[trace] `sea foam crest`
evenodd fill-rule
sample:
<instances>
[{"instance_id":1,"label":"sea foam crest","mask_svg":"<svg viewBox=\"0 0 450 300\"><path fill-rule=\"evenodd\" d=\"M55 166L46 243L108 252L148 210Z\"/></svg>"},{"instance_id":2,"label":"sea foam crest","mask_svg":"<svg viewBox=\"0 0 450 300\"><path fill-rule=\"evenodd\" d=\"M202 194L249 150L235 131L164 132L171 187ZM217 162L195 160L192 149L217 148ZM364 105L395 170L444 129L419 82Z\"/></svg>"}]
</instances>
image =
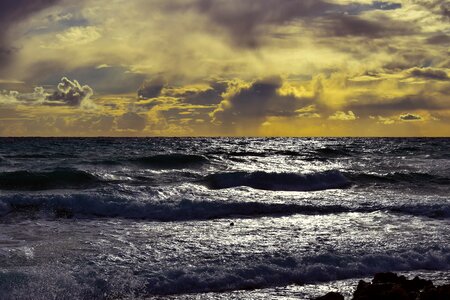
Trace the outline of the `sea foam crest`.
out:
<instances>
[{"instance_id":1,"label":"sea foam crest","mask_svg":"<svg viewBox=\"0 0 450 300\"><path fill-rule=\"evenodd\" d=\"M178 265L162 269L151 269L134 274L122 267L106 277L93 267L80 268L76 271L67 269L62 266L58 268L41 266L33 272L16 272L0 271L0 288L5 299L28 299L31 293L34 299L131 299L155 296L176 295L191 293L222 292L286 286L292 284L304 284L367 277L379 272L396 272L418 270L448 270L450 266L450 250L443 247L437 249L407 249L393 253L368 253L363 255L335 253L320 254L313 256L302 256L295 254L261 257L248 257L235 263L221 264L210 264L206 266Z\"/></svg>"},{"instance_id":2,"label":"sea foam crest","mask_svg":"<svg viewBox=\"0 0 450 300\"><path fill-rule=\"evenodd\" d=\"M241 262L237 265L227 266L210 266L195 268L189 268L177 267L173 269L165 270L163 274L158 273L154 276L148 278L147 293L155 295L213 292L221 292L235 290L256 289L293 284L313 283L371 276L378 272L418 270L422 269L433 270L447 270L450 266L450 254L448 249L429 250L419 249L407 249L402 252L394 253L377 253L361 255L330 254L331 253L308 257L298 257L294 255L270 258L260 261L250 261Z\"/></svg>"}]
</instances>

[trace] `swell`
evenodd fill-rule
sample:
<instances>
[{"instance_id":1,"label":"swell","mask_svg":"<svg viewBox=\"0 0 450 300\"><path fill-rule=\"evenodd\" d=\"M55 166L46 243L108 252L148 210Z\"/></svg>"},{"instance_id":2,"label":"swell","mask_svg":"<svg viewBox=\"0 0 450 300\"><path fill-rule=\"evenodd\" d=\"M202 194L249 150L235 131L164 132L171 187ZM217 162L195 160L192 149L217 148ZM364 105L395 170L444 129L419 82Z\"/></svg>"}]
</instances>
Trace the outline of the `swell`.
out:
<instances>
[{"instance_id":1,"label":"swell","mask_svg":"<svg viewBox=\"0 0 450 300\"><path fill-rule=\"evenodd\" d=\"M94 186L101 181L95 176L87 172L74 169L58 169L46 172L20 171L6 172L0 173L0 190L22 190L26 191L41 190L62 189L85 188Z\"/></svg>"},{"instance_id":2,"label":"swell","mask_svg":"<svg viewBox=\"0 0 450 300\"><path fill-rule=\"evenodd\" d=\"M323 148L318 148L313 151L320 155L328 158L341 157L351 156L353 152L347 149L339 149L327 147Z\"/></svg>"},{"instance_id":3,"label":"swell","mask_svg":"<svg viewBox=\"0 0 450 300\"><path fill-rule=\"evenodd\" d=\"M131 196L123 196L76 194L68 195L13 195L0 197L0 216L19 214L24 217L32 216L37 212L56 217L72 217L81 216L107 218L142 219L144 220L168 222L175 221L190 221L229 218L256 218L266 216L285 216L298 214L309 215L320 215L350 213L369 213L379 211L384 211L390 213L442 219L450 218L450 204L436 204L428 205L422 204L400 205L379 205L356 207L341 205L323 205L247 202L209 201L194 201L190 200L174 201L159 201L151 202L138 200Z\"/></svg>"},{"instance_id":4,"label":"swell","mask_svg":"<svg viewBox=\"0 0 450 300\"><path fill-rule=\"evenodd\" d=\"M350 187L351 183L343 174L335 170L309 174L285 173L272 173L259 171L257 172L242 172L218 173L209 175L204 178L204 184L211 189L222 189L243 186L264 190L279 191L313 191L331 189L340 189Z\"/></svg>"},{"instance_id":5,"label":"swell","mask_svg":"<svg viewBox=\"0 0 450 300\"><path fill-rule=\"evenodd\" d=\"M414 172L391 172L393 173L379 174L357 173L347 173L344 175L353 181L353 182L361 184L381 183L382 184L393 184L408 183L418 185L427 185L431 184L444 185L450 185L450 178L443 176L434 174Z\"/></svg>"},{"instance_id":6,"label":"swell","mask_svg":"<svg viewBox=\"0 0 450 300\"><path fill-rule=\"evenodd\" d=\"M148 156L139 157L130 159L129 162L136 164L140 166L153 168L158 169L175 169L193 167L199 167L209 162L205 156L200 155L182 154L164 154Z\"/></svg>"}]
</instances>

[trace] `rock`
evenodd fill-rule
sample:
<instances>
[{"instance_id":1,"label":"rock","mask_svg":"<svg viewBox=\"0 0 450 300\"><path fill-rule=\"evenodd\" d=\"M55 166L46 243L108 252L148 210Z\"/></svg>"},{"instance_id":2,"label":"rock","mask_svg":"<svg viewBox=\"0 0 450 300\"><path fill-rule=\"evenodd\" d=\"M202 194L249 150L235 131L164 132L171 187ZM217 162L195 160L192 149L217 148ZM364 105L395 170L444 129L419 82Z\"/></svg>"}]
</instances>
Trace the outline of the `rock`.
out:
<instances>
[{"instance_id":1,"label":"rock","mask_svg":"<svg viewBox=\"0 0 450 300\"><path fill-rule=\"evenodd\" d=\"M330 292L325 295L321 297L316 298L315 300L344 300L344 298L341 294L334 292Z\"/></svg>"},{"instance_id":2,"label":"rock","mask_svg":"<svg viewBox=\"0 0 450 300\"><path fill-rule=\"evenodd\" d=\"M372 281L373 284L388 283L402 283L406 281L406 278L403 276L399 276L396 274L391 272L388 272L384 273L376 273Z\"/></svg>"},{"instance_id":3,"label":"rock","mask_svg":"<svg viewBox=\"0 0 450 300\"><path fill-rule=\"evenodd\" d=\"M360 281L353 297L354 300L373 300L377 299L396 300L413 300L417 299L423 289L427 287L433 287L432 281L421 279L419 277L409 280L404 276L399 276L394 273L389 272L387 273L377 273L371 283L367 283L363 281Z\"/></svg>"},{"instance_id":4,"label":"rock","mask_svg":"<svg viewBox=\"0 0 450 300\"><path fill-rule=\"evenodd\" d=\"M368 283L361 280L358 285L353 297L354 300L376 300L380 299L387 300L396 300L394 299L403 300L409 300L410 298L407 291L399 284L394 283L390 282L380 283Z\"/></svg>"},{"instance_id":5,"label":"rock","mask_svg":"<svg viewBox=\"0 0 450 300\"><path fill-rule=\"evenodd\" d=\"M360 279L353 295L353 300L417 300L450 300L450 284L437 287L436 288L430 280L421 279L417 276L410 280L403 276L399 276L394 273L389 272L385 273L376 273L371 283ZM315 299L326 300L343 300L344 298L340 293L329 293L324 296Z\"/></svg>"},{"instance_id":6,"label":"rock","mask_svg":"<svg viewBox=\"0 0 450 300\"><path fill-rule=\"evenodd\" d=\"M431 286L426 287L420 295L419 300L446 300L450 299L450 284L449 284L437 287Z\"/></svg>"},{"instance_id":7,"label":"rock","mask_svg":"<svg viewBox=\"0 0 450 300\"><path fill-rule=\"evenodd\" d=\"M437 287L433 285L432 281L422 279L417 276L411 280L409 280L404 276L399 276L394 273L389 272L387 273L380 273L376 274L371 282L367 282L360 280L353 295L353 300L437 300L450 300L450 284ZM344 297L338 293L328 293L327 295L315 299L325 300L344 299Z\"/></svg>"}]
</instances>

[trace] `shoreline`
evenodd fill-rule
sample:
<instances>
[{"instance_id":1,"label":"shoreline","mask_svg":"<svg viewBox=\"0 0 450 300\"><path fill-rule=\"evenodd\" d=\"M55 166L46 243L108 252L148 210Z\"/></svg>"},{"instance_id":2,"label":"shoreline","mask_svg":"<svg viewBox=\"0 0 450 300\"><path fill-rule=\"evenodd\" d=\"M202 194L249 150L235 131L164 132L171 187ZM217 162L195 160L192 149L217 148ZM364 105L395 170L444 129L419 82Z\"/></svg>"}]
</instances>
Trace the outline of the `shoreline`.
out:
<instances>
[{"instance_id":1,"label":"shoreline","mask_svg":"<svg viewBox=\"0 0 450 300\"><path fill-rule=\"evenodd\" d=\"M424 279L416 276L412 279L408 279L406 276L397 274L392 272L376 273L370 283L363 280L359 281L351 299L354 300L374 300L378 299L401 300L439 300L450 299L450 283L442 285L435 285L433 281ZM329 292L321 297L313 298L316 300L342 300L346 299L341 292Z\"/></svg>"}]
</instances>

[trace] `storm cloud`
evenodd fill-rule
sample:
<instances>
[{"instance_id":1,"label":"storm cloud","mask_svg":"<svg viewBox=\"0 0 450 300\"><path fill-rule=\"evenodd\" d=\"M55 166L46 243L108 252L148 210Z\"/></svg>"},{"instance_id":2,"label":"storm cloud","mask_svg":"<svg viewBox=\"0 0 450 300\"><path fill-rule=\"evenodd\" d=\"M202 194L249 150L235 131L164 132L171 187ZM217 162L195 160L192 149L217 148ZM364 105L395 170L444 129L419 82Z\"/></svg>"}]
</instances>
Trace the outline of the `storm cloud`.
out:
<instances>
[{"instance_id":1,"label":"storm cloud","mask_svg":"<svg viewBox=\"0 0 450 300\"><path fill-rule=\"evenodd\" d=\"M121 130L123 130L142 131L146 126L147 122L146 118L134 112L128 112L117 118L117 128Z\"/></svg>"},{"instance_id":2,"label":"storm cloud","mask_svg":"<svg viewBox=\"0 0 450 300\"><path fill-rule=\"evenodd\" d=\"M405 121L417 121L422 119L422 117L418 115L408 113L400 115L399 119Z\"/></svg>"},{"instance_id":3,"label":"storm cloud","mask_svg":"<svg viewBox=\"0 0 450 300\"><path fill-rule=\"evenodd\" d=\"M80 106L83 101L89 99L94 93L92 89L87 85L82 86L76 79L72 81L65 77L63 77L57 87L57 91L56 91L45 99L51 102L55 101L55 104L60 104L72 106Z\"/></svg>"},{"instance_id":4,"label":"storm cloud","mask_svg":"<svg viewBox=\"0 0 450 300\"><path fill-rule=\"evenodd\" d=\"M143 100L158 97L166 84L164 79L160 78L156 78L151 80L145 81L144 82L138 90L137 95L138 93L138 98Z\"/></svg>"},{"instance_id":5,"label":"storm cloud","mask_svg":"<svg viewBox=\"0 0 450 300\"><path fill-rule=\"evenodd\" d=\"M0 71L2 71L2 66L4 67L6 63L17 50L17 49L11 42L16 38L12 36L11 37L9 32L13 25L20 22L29 17L33 14L56 4L62 0L2 0L0 3L0 29L1 27L0 36Z\"/></svg>"},{"instance_id":6,"label":"storm cloud","mask_svg":"<svg viewBox=\"0 0 450 300\"><path fill-rule=\"evenodd\" d=\"M442 70L430 68L416 68L418 67L411 69L409 72L410 75L414 77L418 77L422 78L438 80L449 80L449 78L446 72Z\"/></svg>"},{"instance_id":7,"label":"storm cloud","mask_svg":"<svg viewBox=\"0 0 450 300\"><path fill-rule=\"evenodd\" d=\"M245 121L251 120L259 122L270 116L281 117L288 117L297 115L296 111L306 105L311 103L313 99L306 97L298 97L292 93L283 94L279 91L282 87L283 81L279 76L258 80L247 86L242 86L230 84L229 91L224 96L224 100L220 103L218 107L212 114L214 121L224 124L234 124L240 120Z\"/></svg>"},{"instance_id":8,"label":"storm cloud","mask_svg":"<svg viewBox=\"0 0 450 300\"><path fill-rule=\"evenodd\" d=\"M320 0L248 0L244 1L238 0L199 0L194 2L186 7L197 10L202 14L208 16L212 22L225 29L229 32L231 38L236 45L251 48L257 47L260 43L259 37L268 31L267 26L274 25L281 25L302 17L309 17L321 15L330 10L337 9L339 5Z\"/></svg>"}]
</instances>

